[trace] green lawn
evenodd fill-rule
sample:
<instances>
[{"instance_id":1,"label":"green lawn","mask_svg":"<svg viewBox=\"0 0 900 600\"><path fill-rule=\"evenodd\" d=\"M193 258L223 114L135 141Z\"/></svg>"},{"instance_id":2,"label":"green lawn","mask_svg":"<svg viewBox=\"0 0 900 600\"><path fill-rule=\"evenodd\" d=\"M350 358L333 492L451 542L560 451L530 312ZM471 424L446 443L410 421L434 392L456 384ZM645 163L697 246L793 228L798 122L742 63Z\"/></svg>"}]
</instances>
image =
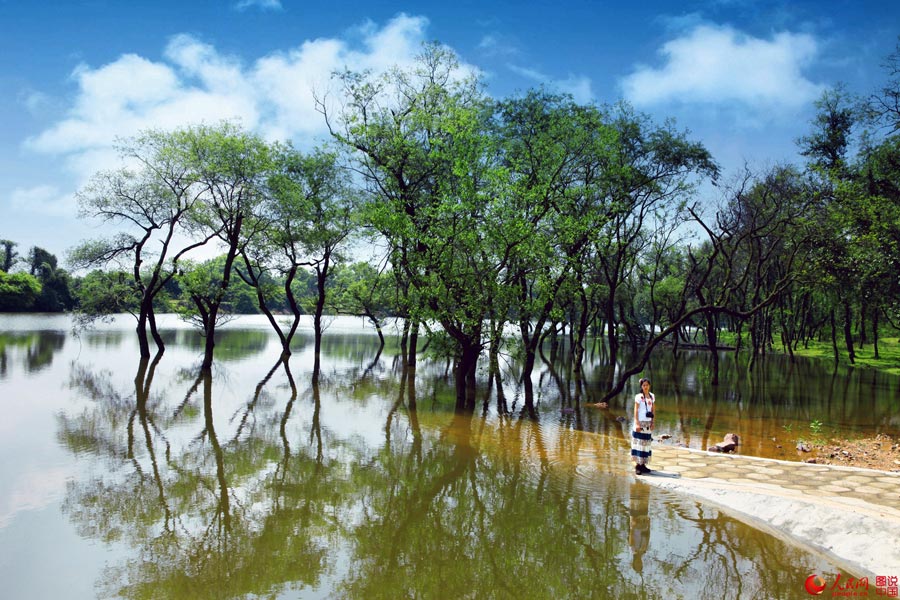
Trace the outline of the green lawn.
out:
<instances>
[{"instance_id":1,"label":"green lawn","mask_svg":"<svg viewBox=\"0 0 900 600\"><path fill-rule=\"evenodd\" d=\"M853 366L859 368L870 368L889 373L900 375L900 337L885 337L879 339L879 359L874 359L874 347L871 341L861 348L857 346L855 350L856 357ZM832 346L830 342L810 342L809 346L805 348L801 345L795 352L796 356L801 356L833 361L834 354ZM850 366L846 349L843 345L839 345L839 364L843 366Z\"/></svg>"}]
</instances>

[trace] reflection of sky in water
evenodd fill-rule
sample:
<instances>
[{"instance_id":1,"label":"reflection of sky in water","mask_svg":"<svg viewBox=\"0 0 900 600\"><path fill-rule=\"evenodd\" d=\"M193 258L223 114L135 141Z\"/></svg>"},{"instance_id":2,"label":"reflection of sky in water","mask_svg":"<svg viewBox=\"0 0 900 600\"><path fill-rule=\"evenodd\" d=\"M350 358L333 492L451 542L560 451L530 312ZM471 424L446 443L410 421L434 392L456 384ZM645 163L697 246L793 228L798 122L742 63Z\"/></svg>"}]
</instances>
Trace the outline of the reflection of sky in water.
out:
<instances>
[{"instance_id":1,"label":"reflection of sky in water","mask_svg":"<svg viewBox=\"0 0 900 600\"><path fill-rule=\"evenodd\" d=\"M374 330L356 318L338 318L329 325L323 351L318 415L310 378L314 360L311 341L298 345L290 363L297 391L285 433L295 457L314 456L319 442L312 425L317 417L325 463L365 479L365 469L378 469L387 440L401 452L410 452L416 426L421 436L423 457L445 452L450 456L471 456L486 473L506 478L503 463L516 464L528 495L541 488L548 502L560 502L549 510L586 511L597 520L608 519L627 532L635 490L628 472L627 442L618 423L603 423L596 409L586 409L577 420L559 412L560 394L552 390L544 377L537 423L517 416L497 416L492 399L488 414L482 418L480 400L473 419L457 422L452 412L452 383L442 379L444 365L420 364L416 381L417 425L413 424L404 402L387 420L401 388L389 354L381 357L382 369L359 381L378 348ZM40 556L46 537L30 535L32 516L60 505L70 483L74 488L95 479L114 482L154 471L139 420L134 418L134 459L126 458L128 419L133 410L138 356L130 316L54 346L47 366L35 371L25 369L27 346L7 347L8 375L0 380L0 454L0 575L26 596L41 586L39 580L24 584L8 557L16 551ZM216 349L224 357L214 364L211 390L215 435L227 458L240 457L240 445L262 440L278 449L282 444L278 427L292 393L285 373L279 366L257 399L253 394L275 365L280 349L276 336L268 334L269 323L262 316L243 318L224 327L231 332ZM204 432L203 385L186 398L196 378L202 348L186 342L170 344L156 369L148 405L158 468L164 471L183 456L209 448ZM650 491L649 542L643 558L644 574L659 576L659 566L703 547L710 531L733 531L753 539L752 529L723 524L719 512L665 491ZM277 473L279 456L275 454L229 481L231 498L258 522L272 509L259 495L260 488ZM315 588L304 588L304 597L324 596L356 566L353 545L342 539L330 540L330 565ZM24 317L0 320L0 332L69 331L68 316ZM372 520L372 506L346 506L336 518L347 528ZM72 536L68 520L56 518L53 526L67 530L60 535L70 554L79 554L82 545L94 546L94 539ZM675 588L682 594L700 591L706 576L686 572ZM163 332L194 336L190 326L167 314L159 319ZM196 533L209 526L200 515L186 516L180 525ZM617 548L616 565L632 565L627 538ZM99 577L100 562L81 573L76 589ZM828 565L798 552L797 565L823 569ZM640 586L643 577L628 569L615 576ZM478 484L488 505L496 481ZM450 511L457 500L451 496L442 499ZM305 323L299 335L311 336L311 324ZM108 560L116 564L122 557L109 555ZM721 552L731 551L726 539ZM133 550L118 548L123 557Z\"/></svg>"}]
</instances>

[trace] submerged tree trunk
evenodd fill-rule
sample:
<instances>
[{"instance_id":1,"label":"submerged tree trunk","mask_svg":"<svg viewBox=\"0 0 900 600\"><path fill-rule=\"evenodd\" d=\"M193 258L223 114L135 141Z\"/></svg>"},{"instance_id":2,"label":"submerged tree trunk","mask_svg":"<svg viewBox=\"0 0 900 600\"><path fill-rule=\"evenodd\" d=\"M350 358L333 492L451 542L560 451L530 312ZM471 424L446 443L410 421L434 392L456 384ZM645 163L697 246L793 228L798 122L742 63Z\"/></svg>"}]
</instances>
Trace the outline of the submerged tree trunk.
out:
<instances>
[{"instance_id":1,"label":"submerged tree trunk","mask_svg":"<svg viewBox=\"0 0 900 600\"><path fill-rule=\"evenodd\" d=\"M284 333L281 329L268 305L264 290L260 280L263 270L255 268L246 252L242 250L241 254L247 271L245 275L239 271L241 278L256 291L257 305L266 317L269 323L278 336L282 347L282 357L286 357L290 355L289 344ZM289 293L289 284L287 284Z\"/></svg>"},{"instance_id":2,"label":"submerged tree trunk","mask_svg":"<svg viewBox=\"0 0 900 600\"><path fill-rule=\"evenodd\" d=\"M582 290L580 294L580 308L577 325L572 327L573 345L573 360L575 372L579 375L583 373L583 363L586 350L585 343L589 322L589 314L587 298L586 294Z\"/></svg>"},{"instance_id":3,"label":"submerged tree trunk","mask_svg":"<svg viewBox=\"0 0 900 600\"><path fill-rule=\"evenodd\" d=\"M614 290L610 290L610 296L607 300L605 309L606 315L607 334L608 348L610 364L615 364L618 359L618 348L619 350L618 333L615 317ZM609 385L612 385L611 380Z\"/></svg>"},{"instance_id":4,"label":"submerged tree trunk","mask_svg":"<svg viewBox=\"0 0 900 600\"><path fill-rule=\"evenodd\" d=\"M404 367L408 365L408 343L410 327L410 320L407 316L404 320L400 341L400 345L401 355Z\"/></svg>"},{"instance_id":5,"label":"submerged tree trunk","mask_svg":"<svg viewBox=\"0 0 900 600\"><path fill-rule=\"evenodd\" d=\"M418 320L414 320L410 325L409 336L409 342L407 360L407 365L411 368L415 368L417 359L417 350L419 326Z\"/></svg>"},{"instance_id":6,"label":"submerged tree trunk","mask_svg":"<svg viewBox=\"0 0 900 600\"><path fill-rule=\"evenodd\" d=\"M151 300L151 305L147 315L148 322L151 335L157 347L158 354L161 355L165 350L165 345L156 323L155 314Z\"/></svg>"},{"instance_id":7,"label":"submerged tree trunk","mask_svg":"<svg viewBox=\"0 0 900 600\"><path fill-rule=\"evenodd\" d=\"M142 308L137 320L136 333L138 338L140 357L149 359L150 355L150 351L146 323L147 318L145 313Z\"/></svg>"},{"instance_id":8,"label":"submerged tree trunk","mask_svg":"<svg viewBox=\"0 0 900 600\"><path fill-rule=\"evenodd\" d=\"M477 363L480 353L480 344L467 341L463 346L454 368L454 375L456 391L456 409L469 411L474 410L476 403L475 390Z\"/></svg>"},{"instance_id":9,"label":"submerged tree trunk","mask_svg":"<svg viewBox=\"0 0 900 600\"><path fill-rule=\"evenodd\" d=\"M315 359L318 364L319 361L323 333L322 322L327 293L326 284L329 273L330 261L330 257L326 254L322 262L316 265L315 269L316 274L317 293L314 316L314 347Z\"/></svg>"},{"instance_id":10,"label":"submerged tree trunk","mask_svg":"<svg viewBox=\"0 0 900 600\"><path fill-rule=\"evenodd\" d=\"M204 371L208 371L211 370L214 355L215 339L215 325L214 325L216 316L212 316L204 326L204 358L200 368Z\"/></svg>"}]
</instances>

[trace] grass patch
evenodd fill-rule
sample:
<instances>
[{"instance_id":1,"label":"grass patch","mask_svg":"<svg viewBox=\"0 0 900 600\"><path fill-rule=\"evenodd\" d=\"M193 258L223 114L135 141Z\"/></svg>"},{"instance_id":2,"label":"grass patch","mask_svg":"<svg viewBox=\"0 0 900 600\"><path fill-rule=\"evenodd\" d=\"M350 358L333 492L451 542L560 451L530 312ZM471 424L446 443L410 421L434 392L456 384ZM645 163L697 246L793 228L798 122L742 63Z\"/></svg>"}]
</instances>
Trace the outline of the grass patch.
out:
<instances>
[{"instance_id":1,"label":"grass patch","mask_svg":"<svg viewBox=\"0 0 900 600\"><path fill-rule=\"evenodd\" d=\"M885 337L879 339L879 359L874 358L874 346L870 341L863 348L855 347L855 362L850 364L846 348L839 346L839 352L838 363L843 366L851 366L859 368L870 368L900 376L900 337ZM811 341L807 347L799 346L793 354L804 357L834 361L833 349L830 341L826 342Z\"/></svg>"}]
</instances>

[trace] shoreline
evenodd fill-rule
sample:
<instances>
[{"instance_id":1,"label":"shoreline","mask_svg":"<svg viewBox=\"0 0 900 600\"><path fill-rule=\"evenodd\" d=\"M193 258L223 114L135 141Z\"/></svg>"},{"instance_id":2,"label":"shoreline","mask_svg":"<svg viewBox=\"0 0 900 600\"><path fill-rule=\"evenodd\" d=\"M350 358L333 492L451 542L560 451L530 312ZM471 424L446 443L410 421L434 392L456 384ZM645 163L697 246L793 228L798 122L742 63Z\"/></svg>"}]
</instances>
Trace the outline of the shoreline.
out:
<instances>
[{"instance_id":1,"label":"shoreline","mask_svg":"<svg viewBox=\"0 0 900 600\"><path fill-rule=\"evenodd\" d=\"M793 544L826 556L848 574L858 578L868 577L872 585L876 576L900 574L900 475L891 472L838 465L808 465L818 470L804 469L803 464L789 461L716 454L698 450L680 449L692 455L685 460L675 460L671 451L654 452L654 458L659 458L657 468L664 476L640 476L642 481L659 488L685 494L715 506L726 514ZM828 476L832 481L826 484L816 483L807 490L766 482L764 475L773 471L773 467L791 467L789 475L805 485L812 477ZM704 467L710 463L737 467L746 477L716 478L680 465L692 461ZM855 495L842 493L836 483L856 486ZM858 494L867 486L880 486L877 494L869 492L866 498ZM897 500L897 504L882 502L883 493Z\"/></svg>"}]
</instances>

